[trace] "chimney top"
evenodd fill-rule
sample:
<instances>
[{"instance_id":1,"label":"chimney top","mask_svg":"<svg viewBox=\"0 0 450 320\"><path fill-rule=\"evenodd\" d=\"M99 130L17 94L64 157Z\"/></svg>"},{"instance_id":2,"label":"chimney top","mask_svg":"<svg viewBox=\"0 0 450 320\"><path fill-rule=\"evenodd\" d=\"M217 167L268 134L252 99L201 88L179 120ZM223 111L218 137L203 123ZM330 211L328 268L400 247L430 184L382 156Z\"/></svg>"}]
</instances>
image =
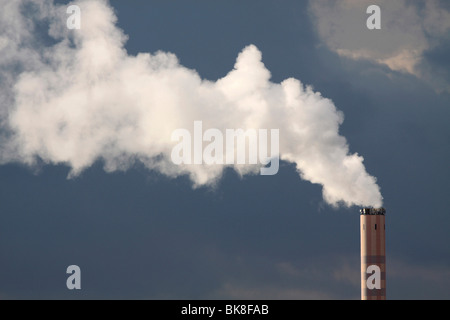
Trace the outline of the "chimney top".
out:
<instances>
[{"instance_id":1,"label":"chimney top","mask_svg":"<svg viewBox=\"0 0 450 320\"><path fill-rule=\"evenodd\" d=\"M385 215L386 210L384 209L386 208L373 208L368 207L360 209L361 215Z\"/></svg>"}]
</instances>

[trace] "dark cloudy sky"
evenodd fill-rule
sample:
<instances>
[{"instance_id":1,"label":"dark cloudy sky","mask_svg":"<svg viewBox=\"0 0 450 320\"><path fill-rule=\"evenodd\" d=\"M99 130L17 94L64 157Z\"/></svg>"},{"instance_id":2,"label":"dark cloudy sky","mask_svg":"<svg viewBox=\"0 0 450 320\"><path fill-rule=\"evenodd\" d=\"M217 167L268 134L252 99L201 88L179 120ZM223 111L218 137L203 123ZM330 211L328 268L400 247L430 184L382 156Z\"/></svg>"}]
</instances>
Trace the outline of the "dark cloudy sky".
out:
<instances>
[{"instance_id":1,"label":"dark cloudy sky","mask_svg":"<svg viewBox=\"0 0 450 320\"><path fill-rule=\"evenodd\" d=\"M301 179L293 163L282 160L278 174L271 176L247 175L240 177L231 167L225 170L216 186L194 188L188 176L170 177L138 161L124 170L105 170L105 163L99 159L72 178L67 178L76 161L67 164L42 154L32 163L25 157L4 157L0 170L0 299L104 299L360 299L359 228L359 206L332 206L323 199L322 186ZM382 8L382 30L367 30L364 2L320 0L310 4L306 1L121 1L110 1L118 18L117 25L128 38L125 47L130 57L140 53L171 52L177 56L180 65L196 71L202 79L215 81L226 76L234 67L238 54L247 46L253 44L260 50L265 67L271 72L271 82L278 83L292 76L331 100L345 116L338 132L346 138L351 152L364 157L365 170L377 179L386 207L387 299L449 299L450 271L450 165L450 8L445 1L370 1ZM72 292L66 288L66 267L74 264L81 267L82 290ZM6 93L1 105L3 154L9 135L6 115L17 107ZM28 46L46 46L56 41L47 35L49 20L37 22L35 34L46 38ZM8 64L3 60L1 67L3 89L10 85L10 74L20 74L21 65ZM27 26L13 25L4 12L0 17L0 40L9 39L9 31ZM23 1L21 14L36 22L35 11ZM83 17L89 16L82 8L87 1L79 3ZM0 41L0 50L9 50L3 45Z\"/></svg>"}]
</instances>

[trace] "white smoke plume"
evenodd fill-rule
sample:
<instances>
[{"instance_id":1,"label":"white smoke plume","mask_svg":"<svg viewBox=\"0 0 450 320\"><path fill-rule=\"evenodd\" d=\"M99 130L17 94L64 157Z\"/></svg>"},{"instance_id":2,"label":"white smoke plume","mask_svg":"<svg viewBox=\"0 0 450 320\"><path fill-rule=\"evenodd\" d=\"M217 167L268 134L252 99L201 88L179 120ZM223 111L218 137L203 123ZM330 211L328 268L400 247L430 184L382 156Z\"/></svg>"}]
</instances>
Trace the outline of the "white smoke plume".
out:
<instances>
[{"instance_id":1,"label":"white smoke plume","mask_svg":"<svg viewBox=\"0 0 450 320\"><path fill-rule=\"evenodd\" d=\"M75 176L98 160L104 162L106 171L125 170L138 160L147 167L172 177L189 175L195 186L213 184L222 176L225 165L173 165L170 155L175 142L171 141L171 133L178 128L192 129L194 121L201 120L205 128L251 128L280 129L280 159L295 163L301 178L323 186L323 198L330 204L382 206L382 198L375 179L366 172L361 155L349 154L348 142L338 133L343 117L331 101L296 79L288 79L280 83L270 82L271 75L262 62L261 52L253 45L244 48L238 56L233 70L215 82L202 79L197 72L180 65L174 54L162 52L129 55L124 47L127 37L116 25L116 16L107 1L75 1L82 11L81 30L68 30L66 26L66 6L59 6L48 0L31 1L27 0L16 1L0 0L1 7L0 16L0 116L1 122L0 159L2 163L19 162L31 165L38 160L50 164L65 164L71 167L71 175ZM261 165L229 165L241 174L257 173ZM47 34L43 34L41 25L50 25Z\"/></svg>"}]
</instances>

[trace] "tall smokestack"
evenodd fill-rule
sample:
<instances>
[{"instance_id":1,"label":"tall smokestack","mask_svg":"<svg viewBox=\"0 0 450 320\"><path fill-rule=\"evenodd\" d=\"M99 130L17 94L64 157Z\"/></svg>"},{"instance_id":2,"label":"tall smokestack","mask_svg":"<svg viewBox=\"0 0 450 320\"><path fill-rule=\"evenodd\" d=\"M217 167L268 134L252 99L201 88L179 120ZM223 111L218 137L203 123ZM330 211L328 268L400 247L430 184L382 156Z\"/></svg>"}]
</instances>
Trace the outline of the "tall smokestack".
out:
<instances>
[{"instance_id":1,"label":"tall smokestack","mask_svg":"<svg viewBox=\"0 0 450 320\"><path fill-rule=\"evenodd\" d=\"M361 300L386 300L386 284L385 261L385 208L364 208L360 210L360 226L361 262Z\"/></svg>"}]
</instances>

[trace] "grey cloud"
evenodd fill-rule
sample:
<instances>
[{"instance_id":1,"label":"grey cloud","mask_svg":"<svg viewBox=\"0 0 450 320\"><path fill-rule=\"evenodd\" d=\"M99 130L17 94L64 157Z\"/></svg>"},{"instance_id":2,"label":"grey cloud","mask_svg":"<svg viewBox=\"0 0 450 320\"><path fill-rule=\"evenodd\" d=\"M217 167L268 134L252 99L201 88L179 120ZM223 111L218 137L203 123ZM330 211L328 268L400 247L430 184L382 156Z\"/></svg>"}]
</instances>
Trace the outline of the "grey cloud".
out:
<instances>
[{"instance_id":1,"label":"grey cloud","mask_svg":"<svg viewBox=\"0 0 450 320\"><path fill-rule=\"evenodd\" d=\"M309 5L312 18L319 36L327 47L341 56L352 59L365 59L388 67L392 70L412 74L426 81L438 90L450 89L446 79L424 67L426 52L440 45L441 41L446 39L450 29L450 13L440 0L432 0L412 2L404 0L393 1L385 0L372 1L368 0L360 1L346 0L342 1L321 0L317 1L310 1ZM381 8L381 30L369 30L366 26L366 8L373 3Z\"/></svg>"}]
</instances>

